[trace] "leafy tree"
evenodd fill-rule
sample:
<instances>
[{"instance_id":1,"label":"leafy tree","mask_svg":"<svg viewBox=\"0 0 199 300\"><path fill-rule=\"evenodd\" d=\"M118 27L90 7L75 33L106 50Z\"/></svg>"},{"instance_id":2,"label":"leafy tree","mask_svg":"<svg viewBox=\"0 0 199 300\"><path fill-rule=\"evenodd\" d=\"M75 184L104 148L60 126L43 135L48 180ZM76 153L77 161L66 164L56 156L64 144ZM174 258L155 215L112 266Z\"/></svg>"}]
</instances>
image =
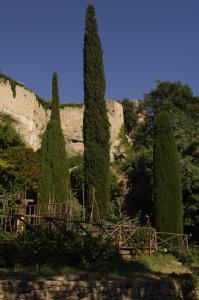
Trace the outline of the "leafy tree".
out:
<instances>
[{"instance_id":1,"label":"leafy tree","mask_svg":"<svg viewBox=\"0 0 199 300\"><path fill-rule=\"evenodd\" d=\"M153 173L152 169L153 161L153 157L152 148L136 149L134 158L131 163L131 167L127 170L128 182L127 186L128 188L128 192L126 196L126 201L129 215L134 218L138 213L140 216L140 221L142 225L146 225L146 220L147 222L149 216L152 220L153 205L152 196L152 181Z\"/></svg>"},{"instance_id":2,"label":"leafy tree","mask_svg":"<svg viewBox=\"0 0 199 300\"><path fill-rule=\"evenodd\" d=\"M12 192L18 191L23 192L25 187L29 197L37 198L38 184L38 180L40 172L40 155L38 152L34 152L32 149L25 147L21 147L12 147L8 149L4 153L3 158L7 163L9 167L6 173L4 178L5 178L8 184L6 190Z\"/></svg>"},{"instance_id":3,"label":"leafy tree","mask_svg":"<svg viewBox=\"0 0 199 300\"><path fill-rule=\"evenodd\" d=\"M170 232L183 233L183 214L182 191L179 166L177 154L177 149L174 136L173 129L169 117L167 113L163 111L157 114L155 118L154 129L153 158L153 180L154 180L153 184L154 188L153 191L154 195L155 211L155 220L156 226L159 231L166 232Z\"/></svg>"},{"instance_id":4,"label":"leafy tree","mask_svg":"<svg viewBox=\"0 0 199 300\"><path fill-rule=\"evenodd\" d=\"M108 117L107 114L107 110L104 97L105 91L105 82L101 44L98 32L94 6L89 3L86 13L86 20L84 42L84 99L85 107L83 125L84 149L84 167L85 187L85 191L87 202L87 206L91 211L92 203L92 189L94 188L97 203L100 214L100 218L104 218L107 211L109 200L109 172L110 150L109 140L110 138ZM97 209L94 202L94 218L98 218Z\"/></svg>"},{"instance_id":5,"label":"leafy tree","mask_svg":"<svg viewBox=\"0 0 199 300\"><path fill-rule=\"evenodd\" d=\"M54 198L54 202L59 203L64 203L68 200L70 185L68 165L65 147L65 143L63 133L61 128L59 110L59 102L58 89L57 74L53 72L52 83L52 108L51 117L42 140L41 151L41 166L40 189L40 203L47 203L51 197L51 202Z\"/></svg>"},{"instance_id":6,"label":"leafy tree","mask_svg":"<svg viewBox=\"0 0 199 300\"><path fill-rule=\"evenodd\" d=\"M173 126L176 141L179 155L182 184L184 209L184 229L185 233L192 233L194 239L199 242L197 230L198 226L199 206L199 182L198 178L199 170L199 154L198 156L199 142L198 136L199 128L199 97L193 96L190 87L179 82L161 82L159 81L154 89L145 95L144 99L140 104L140 113L143 117L143 122L136 124L131 135L134 154L130 167L126 172L129 177L128 185L129 191L127 196L129 211L133 217L138 210L142 210L142 217L146 214L151 215L153 207L152 194L152 164L153 142L154 114L163 111L167 111Z\"/></svg>"},{"instance_id":7,"label":"leafy tree","mask_svg":"<svg viewBox=\"0 0 199 300\"><path fill-rule=\"evenodd\" d=\"M10 193L23 192L25 187L29 197L35 197L36 199L36 194L38 185L39 169L39 164L40 156L38 152L35 152L31 149L26 147L23 141L10 122L0 122L0 186L0 193L2 194L6 192Z\"/></svg>"},{"instance_id":8,"label":"leafy tree","mask_svg":"<svg viewBox=\"0 0 199 300\"><path fill-rule=\"evenodd\" d=\"M199 241L198 238L197 230L199 222L198 218L199 214L199 200L198 196L199 188L199 182L197 174L199 174L199 154L198 156L199 142L198 136L199 128L199 97L194 97L190 88L190 87L179 82L171 82L168 81L164 82L158 82L156 88L152 90L149 94L145 95L144 107L148 112L146 119L146 123L149 129L147 137L152 136L152 126L148 126L148 124L153 124L153 118L150 113L166 110L170 117L174 130L177 146L179 152L183 194L184 210L184 217L185 233L192 233L194 239ZM143 132L143 141L145 136L144 132L141 127L139 132ZM149 148L149 144L143 142L142 144Z\"/></svg>"},{"instance_id":9,"label":"leafy tree","mask_svg":"<svg viewBox=\"0 0 199 300\"><path fill-rule=\"evenodd\" d=\"M81 203L83 204L84 183L84 179L83 160L83 156L82 158L79 154L78 156L71 157L69 160L70 175L71 187L73 191L74 196L78 199L79 203Z\"/></svg>"},{"instance_id":10,"label":"leafy tree","mask_svg":"<svg viewBox=\"0 0 199 300\"><path fill-rule=\"evenodd\" d=\"M188 85L184 85L179 81L175 82L165 81L157 81L157 85L155 89L151 90L151 92L145 95L145 106L149 112L158 112L163 110L169 113L174 114L180 110L185 112L194 117L194 111L197 105L197 102L191 91L190 87Z\"/></svg>"},{"instance_id":11,"label":"leafy tree","mask_svg":"<svg viewBox=\"0 0 199 300\"><path fill-rule=\"evenodd\" d=\"M0 147L1 151L7 149L11 147L21 146L25 146L25 145L22 140L20 136L16 131L12 125L10 124L12 123L5 121L7 122L0 122Z\"/></svg>"}]
</instances>

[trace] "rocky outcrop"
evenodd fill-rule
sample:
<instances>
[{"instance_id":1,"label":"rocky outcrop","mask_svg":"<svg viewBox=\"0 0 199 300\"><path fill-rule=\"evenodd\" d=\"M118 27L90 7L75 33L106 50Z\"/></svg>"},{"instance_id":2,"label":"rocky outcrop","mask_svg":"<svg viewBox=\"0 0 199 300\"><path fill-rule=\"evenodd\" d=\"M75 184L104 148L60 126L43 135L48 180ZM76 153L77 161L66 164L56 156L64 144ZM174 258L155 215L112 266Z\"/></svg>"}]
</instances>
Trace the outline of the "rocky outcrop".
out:
<instances>
[{"instance_id":1,"label":"rocky outcrop","mask_svg":"<svg viewBox=\"0 0 199 300\"><path fill-rule=\"evenodd\" d=\"M7 119L11 121L16 129L20 134L26 144L35 150L40 148L42 136L45 131L45 129L50 117L50 110L44 108L38 100L35 94L31 91L20 85L16 85L16 94L14 97L9 80L0 82L0 119L3 120ZM82 131L84 107L71 107L67 106L60 109L61 120L61 124L65 138L67 151L70 156L72 156L83 153L83 138ZM110 125L111 145L111 156L116 150L118 143L118 135L123 122L123 112L122 105L115 101L111 100L107 100L107 108Z\"/></svg>"}]
</instances>

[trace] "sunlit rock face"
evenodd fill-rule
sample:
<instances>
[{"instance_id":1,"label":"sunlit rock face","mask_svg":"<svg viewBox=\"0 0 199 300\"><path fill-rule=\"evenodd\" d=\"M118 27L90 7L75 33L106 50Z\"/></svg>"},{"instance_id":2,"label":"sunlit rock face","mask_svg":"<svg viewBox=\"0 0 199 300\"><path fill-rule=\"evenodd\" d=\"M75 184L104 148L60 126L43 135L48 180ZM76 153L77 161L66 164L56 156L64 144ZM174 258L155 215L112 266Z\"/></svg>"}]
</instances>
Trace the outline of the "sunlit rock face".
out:
<instances>
[{"instance_id":1,"label":"sunlit rock face","mask_svg":"<svg viewBox=\"0 0 199 300\"><path fill-rule=\"evenodd\" d=\"M16 96L14 97L9 81L4 82L0 82L0 120L10 120L23 139L26 144L34 150L40 149L42 137L45 131L47 123L50 117L50 110L44 108L37 99L36 95L32 92L24 87L19 85L16 86ZM83 154L83 136L82 132L84 107L73 107L67 106L60 109L61 123L66 143L66 148L69 156L74 156L78 154ZM118 137L120 129L124 121L123 118L123 110L122 105L115 101L111 100L106 101L108 115L110 126L111 157L113 158L114 151L117 151L117 146L119 142L119 138Z\"/></svg>"}]
</instances>

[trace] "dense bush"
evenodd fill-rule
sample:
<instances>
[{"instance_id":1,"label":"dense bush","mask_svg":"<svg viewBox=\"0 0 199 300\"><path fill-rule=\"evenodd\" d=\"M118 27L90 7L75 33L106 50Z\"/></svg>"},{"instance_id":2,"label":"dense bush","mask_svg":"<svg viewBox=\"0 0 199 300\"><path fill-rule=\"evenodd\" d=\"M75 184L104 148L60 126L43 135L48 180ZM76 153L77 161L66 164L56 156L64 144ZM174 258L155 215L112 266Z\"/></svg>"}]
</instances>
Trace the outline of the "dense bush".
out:
<instances>
[{"instance_id":1,"label":"dense bush","mask_svg":"<svg viewBox=\"0 0 199 300\"><path fill-rule=\"evenodd\" d=\"M36 195L38 184L39 170L40 154L27 147L26 146L19 135L14 128L10 122L5 122L0 122L0 194L7 192L12 194L18 192L22 192L26 187L26 192L28 193L28 197L36 197Z\"/></svg>"},{"instance_id":2,"label":"dense bush","mask_svg":"<svg viewBox=\"0 0 199 300\"><path fill-rule=\"evenodd\" d=\"M54 267L65 266L79 266L91 268L92 266L98 270L108 269L118 258L118 249L112 244L99 238L93 238L86 236L77 237L70 231L64 229L60 232L41 230L35 231L27 231L19 234L8 243L4 244L0 249L0 265L1 267L28 266L46 265Z\"/></svg>"},{"instance_id":3,"label":"dense bush","mask_svg":"<svg viewBox=\"0 0 199 300\"><path fill-rule=\"evenodd\" d=\"M183 295L184 299L189 300L197 300L196 294L195 291L196 287L197 289L198 284L198 280L196 276L192 274L186 273L184 274L171 274L170 276L176 280L181 284L183 292Z\"/></svg>"}]
</instances>

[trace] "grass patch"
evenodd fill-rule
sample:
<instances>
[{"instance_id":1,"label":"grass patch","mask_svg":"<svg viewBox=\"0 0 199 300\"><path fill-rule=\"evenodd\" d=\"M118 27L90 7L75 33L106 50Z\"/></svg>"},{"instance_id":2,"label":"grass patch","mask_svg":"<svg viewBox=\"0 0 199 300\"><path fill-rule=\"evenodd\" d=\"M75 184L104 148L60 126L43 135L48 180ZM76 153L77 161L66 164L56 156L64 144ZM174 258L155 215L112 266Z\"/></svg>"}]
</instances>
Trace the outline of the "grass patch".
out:
<instances>
[{"instance_id":1,"label":"grass patch","mask_svg":"<svg viewBox=\"0 0 199 300\"><path fill-rule=\"evenodd\" d=\"M125 261L121 260L107 269L99 266L97 268L94 263L94 265L74 267L70 266L57 267L52 267L47 265L31 267L16 267L13 269L0 268L0 277L6 277L10 278L15 277L22 277L26 279L32 279L48 277L63 276L67 277L68 275L73 274L80 279L97 280L101 279L112 280L128 279L140 276L149 276L154 275L158 276L172 274L180 275L184 273L191 274L190 269L181 265L176 258L170 255L166 254L156 254L158 255L140 257L140 258L133 261Z\"/></svg>"},{"instance_id":2,"label":"grass patch","mask_svg":"<svg viewBox=\"0 0 199 300\"><path fill-rule=\"evenodd\" d=\"M5 268L0 268L0 278L23 278L27 280L42 278L61 276L66 277L71 275L75 275L78 279L97 280L119 280L132 278L142 274L148 275L151 273L142 263L138 262L121 262L117 264L117 265L105 270L104 268L100 269L99 266L97 270L96 266L91 267L91 266L78 267L62 266L64 267L55 268L47 265L31 267L17 267L13 269Z\"/></svg>"},{"instance_id":3,"label":"grass patch","mask_svg":"<svg viewBox=\"0 0 199 300\"><path fill-rule=\"evenodd\" d=\"M177 260L178 259L173 256L168 254L154 254L156 255L149 256L145 256L140 258L139 260L152 271L156 273L162 273L167 274L175 272L176 273L190 272L189 268L181 265L183 264Z\"/></svg>"},{"instance_id":4,"label":"grass patch","mask_svg":"<svg viewBox=\"0 0 199 300\"><path fill-rule=\"evenodd\" d=\"M40 104L41 104L44 109L47 110L47 109L51 110L52 106L52 104L51 100L45 100L40 97L37 95L36 94L36 98L39 103ZM83 107L84 104L82 103L77 103L68 102L64 103L60 103L59 105L59 108L62 109L66 107L81 107L79 108Z\"/></svg>"},{"instance_id":5,"label":"grass patch","mask_svg":"<svg viewBox=\"0 0 199 300\"><path fill-rule=\"evenodd\" d=\"M37 95L36 94L37 101L41 104L43 108L47 110L48 109L52 110L51 109L52 107L52 103L51 100L45 100L43 99ZM79 108L83 107L84 104L82 103L76 103L68 102L66 103L60 103L59 108L62 109L66 107L81 107Z\"/></svg>"},{"instance_id":6,"label":"grass patch","mask_svg":"<svg viewBox=\"0 0 199 300\"><path fill-rule=\"evenodd\" d=\"M61 108L70 107L77 107L82 108L84 105L84 103L79 103L71 102L67 102L65 103L60 103L59 107Z\"/></svg>"}]
</instances>

